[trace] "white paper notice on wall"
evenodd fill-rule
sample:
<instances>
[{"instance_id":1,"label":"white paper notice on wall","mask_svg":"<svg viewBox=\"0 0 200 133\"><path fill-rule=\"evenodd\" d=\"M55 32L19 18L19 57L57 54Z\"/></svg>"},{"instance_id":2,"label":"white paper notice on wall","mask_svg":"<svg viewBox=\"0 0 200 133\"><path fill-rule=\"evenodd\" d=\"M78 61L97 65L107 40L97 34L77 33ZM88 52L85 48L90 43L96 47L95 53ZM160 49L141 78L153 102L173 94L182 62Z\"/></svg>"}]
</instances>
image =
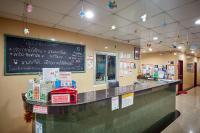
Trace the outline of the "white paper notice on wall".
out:
<instances>
[{"instance_id":1,"label":"white paper notice on wall","mask_svg":"<svg viewBox=\"0 0 200 133\"><path fill-rule=\"evenodd\" d=\"M120 62L120 69L123 69L123 62Z\"/></svg>"},{"instance_id":2,"label":"white paper notice on wall","mask_svg":"<svg viewBox=\"0 0 200 133\"><path fill-rule=\"evenodd\" d=\"M93 56L88 56L87 59L87 68L89 69L93 69Z\"/></svg>"},{"instance_id":3,"label":"white paper notice on wall","mask_svg":"<svg viewBox=\"0 0 200 133\"><path fill-rule=\"evenodd\" d=\"M121 104L122 107L120 108L123 108L133 105L134 101L134 93L129 93L122 95L122 103L121 101L122 105Z\"/></svg>"},{"instance_id":4,"label":"white paper notice on wall","mask_svg":"<svg viewBox=\"0 0 200 133\"><path fill-rule=\"evenodd\" d=\"M35 133L43 133L43 129L42 124L36 121L35 122Z\"/></svg>"},{"instance_id":5,"label":"white paper notice on wall","mask_svg":"<svg viewBox=\"0 0 200 133\"><path fill-rule=\"evenodd\" d=\"M123 77L124 75L124 71L122 70L120 70L120 77Z\"/></svg>"},{"instance_id":6,"label":"white paper notice on wall","mask_svg":"<svg viewBox=\"0 0 200 133\"><path fill-rule=\"evenodd\" d=\"M61 81L71 81L72 80L71 76L71 72L60 72L59 76Z\"/></svg>"},{"instance_id":7,"label":"white paper notice on wall","mask_svg":"<svg viewBox=\"0 0 200 133\"><path fill-rule=\"evenodd\" d=\"M119 96L115 97L112 97L111 102L111 107L112 111L119 109Z\"/></svg>"},{"instance_id":8,"label":"white paper notice on wall","mask_svg":"<svg viewBox=\"0 0 200 133\"><path fill-rule=\"evenodd\" d=\"M121 53L118 55L120 55L120 59L123 59L124 57L123 52L119 52Z\"/></svg>"},{"instance_id":9,"label":"white paper notice on wall","mask_svg":"<svg viewBox=\"0 0 200 133\"><path fill-rule=\"evenodd\" d=\"M46 81L56 81L56 79L59 79L59 68L43 68L42 72L43 70L43 80Z\"/></svg>"}]
</instances>

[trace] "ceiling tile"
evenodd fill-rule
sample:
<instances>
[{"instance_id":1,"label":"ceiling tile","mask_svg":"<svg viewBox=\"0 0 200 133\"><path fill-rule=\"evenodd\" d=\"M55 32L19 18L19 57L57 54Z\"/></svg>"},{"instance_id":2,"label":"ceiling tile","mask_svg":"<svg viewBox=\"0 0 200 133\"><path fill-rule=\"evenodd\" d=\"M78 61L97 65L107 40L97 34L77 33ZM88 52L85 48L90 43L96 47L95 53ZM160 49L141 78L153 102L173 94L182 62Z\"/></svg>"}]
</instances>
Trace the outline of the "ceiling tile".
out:
<instances>
[{"instance_id":1,"label":"ceiling tile","mask_svg":"<svg viewBox=\"0 0 200 133\"><path fill-rule=\"evenodd\" d=\"M65 16L67 17L63 17L65 18L58 24L65 27L70 27L70 28L79 30L83 30L90 26L92 24L85 19L77 18L76 18L68 16Z\"/></svg>"},{"instance_id":2,"label":"ceiling tile","mask_svg":"<svg viewBox=\"0 0 200 133\"><path fill-rule=\"evenodd\" d=\"M152 18L147 19L147 21L145 22L141 22L140 20L139 24L144 26L148 28L160 27L161 25L161 27L165 25L163 24L169 24L175 22L175 21L170 18L167 14L163 13L158 15L152 17Z\"/></svg>"},{"instance_id":3,"label":"ceiling tile","mask_svg":"<svg viewBox=\"0 0 200 133\"><path fill-rule=\"evenodd\" d=\"M189 28L197 27L197 25L195 25L195 21L199 18L200 18L200 17L197 17L197 18L185 20L180 22L184 27Z\"/></svg>"},{"instance_id":4,"label":"ceiling tile","mask_svg":"<svg viewBox=\"0 0 200 133\"><path fill-rule=\"evenodd\" d=\"M57 13L44 9L36 7L34 7L34 11L30 13L27 15L28 17L33 19L42 21L50 23L56 24L60 21L63 16L63 15Z\"/></svg>"},{"instance_id":5,"label":"ceiling tile","mask_svg":"<svg viewBox=\"0 0 200 133\"><path fill-rule=\"evenodd\" d=\"M139 38L140 37L132 34L125 34L127 35L118 36L118 37L120 40L129 41Z\"/></svg>"},{"instance_id":6,"label":"ceiling tile","mask_svg":"<svg viewBox=\"0 0 200 133\"><path fill-rule=\"evenodd\" d=\"M22 16L24 7L24 4L22 2L15 0L1 0L0 3L1 3L0 6L0 10L1 12L5 12L11 14Z\"/></svg>"},{"instance_id":7,"label":"ceiling tile","mask_svg":"<svg viewBox=\"0 0 200 133\"><path fill-rule=\"evenodd\" d=\"M103 36L107 36L111 38L117 38L121 36L126 35L126 33L124 32L118 32L118 30L111 30L102 34Z\"/></svg>"},{"instance_id":8,"label":"ceiling tile","mask_svg":"<svg viewBox=\"0 0 200 133\"><path fill-rule=\"evenodd\" d=\"M108 8L108 2L110 1L106 0L85 0L88 2L94 4L94 5L110 12L114 12L113 13L121 10L125 8L126 8L132 4L133 4L138 0L117 0L117 8L112 9Z\"/></svg>"},{"instance_id":9,"label":"ceiling tile","mask_svg":"<svg viewBox=\"0 0 200 133\"><path fill-rule=\"evenodd\" d=\"M128 34L133 34L140 35L142 31L147 30L141 26L137 24L132 23L132 24L127 25L119 28L118 31L121 32L126 32Z\"/></svg>"},{"instance_id":10,"label":"ceiling tile","mask_svg":"<svg viewBox=\"0 0 200 133\"><path fill-rule=\"evenodd\" d=\"M117 13L119 15L127 19L131 20L135 22L136 21L141 21L140 18L142 15L146 13L147 15L147 19L156 14L160 13L161 11L160 9L156 7L153 3L148 0L149 1L145 0L141 0L136 2L134 2L136 3L123 10Z\"/></svg>"},{"instance_id":11,"label":"ceiling tile","mask_svg":"<svg viewBox=\"0 0 200 133\"><path fill-rule=\"evenodd\" d=\"M85 31L87 31L91 33L96 34L104 33L109 30L107 27L104 27L100 25L94 24L92 24L86 28Z\"/></svg>"},{"instance_id":12,"label":"ceiling tile","mask_svg":"<svg viewBox=\"0 0 200 133\"><path fill-rule=\"evenodd\" d=\"M171 23L173 24L169 24L164 27L162 27L154 28L155 31L162 34L164 33L173 32L177 32L177 33L181 30L185 28L181 26L177 23Z\"/></svg>"},{"instance_id":13,"label":"ceiling tile","mask_svg":"<svg viewBox=\"0 0 200 133\"><path fill-rule=\"evenodd\" d=\"M18 15L7 12L0 11L0 17L8 18L22 21L23 17Z\"/></svg>"},{"instance_id":14,"label":"ceiling tile","mask_svg":"<svg viewBox=\"0 0 200 133\"><path fill-rule=\"evenodd\" d=\"M179 8L178 8L174 10L169 11L168 13L174 18L179 21L190 19L195 19L193 18L199 17L200 7L200 1L197 1L191 4L188 4Z\"/></svg>"},{"instance_id":15,"label":"ceiling tile","mask_svg":"<svg viewBox=\"0 0 200 133\"><path fill-rule=\"evenodd\" d=\"M58 0L60 1L52 0L32 0L32 2L31 0L32 4L38 7L46 9L59 13L66 14L80 2L79 0ZM33 10L34 12L34 9Z\"/></svg>"},{"instance_id":16,"label":"ceiling tile","mask_svg":"<svg viewBox=\"0 0 200 133\"><path fill-rule=\"evenodd\" d=\"M78 32L78 30L73 28L63 26L59 25L57 25L54 27L62 30L63 30L75 32Z\"/></svg>"},{"instance_id":17,"label":"ceiling tile","mask_svg":"<svg viewBox=\"0 0 200 133\"><path fill-rule=\"evenodd\" d=\"M50 27L54 26L54 24L46 21L36 20L38 19L33 19L29 18L28 21L28 23L36 24L40 25L44 25Z\"/></svg>"},{"instance_id":18,"label":"ceiling tile","mask_svg":"<svg viewBox=\"0 0 200 133\"><path fill-rule=\"evenodd\" d=\"M100 21L98 19L95 23L105 26L107 26L109 29L112 25L116 25L114 26L119 27L124 26L129 24L130 22L125 19L122 18L118 16L110 14L111 15L108 15L104 17L102 17Z\"/></svg>"},{"instance_id":19,"label":"ceiling tile","mask_svg":"<svg viewBox=\"0 0 200 133\"><path fill-rule=\"evenodd\" d=\"M102 10L91 4L84 2L84 3L83 7L85 12L90 11L92 11L94 13L94 17L92 19L88 19L88 21L93 22L93 23L99 21L101 21L101 18L110 14L108 11ZM79 2L78 6L71 11L70 11L68 15L76 18L81 18L79 14L81 9L82 9L82 4L80 3Z\"/></svg>"},{"instance_id":20,"label":"ceiling tile","mask_svg":"<svg viewBox=\"0 0 200 133\"><path fill-rule=\"evenodd\" d=\"M200 33L200 26L197 26L190 29L190 31L191 33L196 34Z\"/></svg>"},{"instance_id":21,"label":"ceiling tile","mask_svg":"<svg viewBox=\"0 0 200 133\"><path fill-rule=\"evenodd\" d=\"M153 2L161 8L166 11L179 7L183 5L192 2L190 1L195 1L193 0L152 0Z\"/></svg>"}]
</instances>

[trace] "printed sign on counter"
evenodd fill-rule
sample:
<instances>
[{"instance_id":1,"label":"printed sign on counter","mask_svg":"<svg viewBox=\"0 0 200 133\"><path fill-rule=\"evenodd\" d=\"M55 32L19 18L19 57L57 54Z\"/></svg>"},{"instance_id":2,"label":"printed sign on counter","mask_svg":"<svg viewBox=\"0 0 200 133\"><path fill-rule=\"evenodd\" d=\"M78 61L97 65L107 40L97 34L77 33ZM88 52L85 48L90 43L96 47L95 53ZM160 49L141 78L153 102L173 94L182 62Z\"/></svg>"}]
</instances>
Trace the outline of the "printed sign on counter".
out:
<instances>
[{"instance_id":1,"label":"printed sign on counter","mask_svg":"<svg viewBox=\"0 0 200 133\"><path fill-rule=\"evenodd\" d=\"M113 97L111 100L112 107L112 111L119 109L119 97L117 96L118 97Z\"/></svg>"},{"instance_id":2,"label":"printed sign on counter","mask_svg":"<svg viewBox=\"0 0 200 133\"><path fill-rule=\"evenodd\" d=\"M46 81L57 81L55 80L59 79L59 68L44 68L42 69L43 73L43 80Z\"/></svg>"},{"instance_id":3,"label":"printed sign on counter","mask_svg":"<svg viewBox=\"0 0 200 133\"><path fill-rule=\"evenodd\" d=\"M53 94L55 95L51 95L51 102L54 103L70 103L70 95L68 94Z\"/></svg>"},{"instance_id":4,"label":"printed sign on counter","mask_svg":"<svg viewBox=\"0 0 200 133\"><path fill-rule=\"evenodd\" d=\"M35 133L43 133L43 131L42 124L36 121L35 122Z\"/></svg>"},{"instance_id":5,"label":"printed sign on counter","mask_svg":"<svg viewBox=\"0 0 200 133\"><path fill-rule=\"evenodd\" d=\"M48 114L48 111L47 106L34 105L33 108L33 113L44 114Z\"/></svg>"},{"instance_id":6,"label":"printed sign on counter","mask_svg":"<svg viewBox=\"0 0 200 133\"><path fill-rule=\"evenodd\" d=\"M133 105L134 101L134 93L129 93L122 95L122 108L129 107L127 106Z\"/></svg>"}]
</instances>

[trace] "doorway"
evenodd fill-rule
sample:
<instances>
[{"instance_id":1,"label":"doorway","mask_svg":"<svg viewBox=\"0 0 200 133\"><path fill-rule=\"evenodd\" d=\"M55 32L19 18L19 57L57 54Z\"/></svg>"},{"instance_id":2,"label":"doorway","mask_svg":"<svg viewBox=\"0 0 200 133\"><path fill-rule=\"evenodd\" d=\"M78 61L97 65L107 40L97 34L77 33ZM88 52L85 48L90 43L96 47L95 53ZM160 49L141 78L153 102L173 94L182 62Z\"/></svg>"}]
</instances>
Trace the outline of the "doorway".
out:
<instances>
[{"instance_id":1,"label":"doorway","mask_svg":"<svg viewBox=\"0 0 200 133\"><path fill-rule=\"evenodd\" d=\"M197 85L197 63L195 61L194 66L194 87L198 86Z\"/></svg>"},{"instance_id":2,"label":"doorway","mask_svg":"<svg viewBox=\"0 0 200 133\"><path fill-rule=\"evenodd\" d=\"M182 83L178 84L178 91L183 91L183 62L184 61L180 60L178 62L178 79L182 81L180 82Z\"/></svg>"}]
</instances>

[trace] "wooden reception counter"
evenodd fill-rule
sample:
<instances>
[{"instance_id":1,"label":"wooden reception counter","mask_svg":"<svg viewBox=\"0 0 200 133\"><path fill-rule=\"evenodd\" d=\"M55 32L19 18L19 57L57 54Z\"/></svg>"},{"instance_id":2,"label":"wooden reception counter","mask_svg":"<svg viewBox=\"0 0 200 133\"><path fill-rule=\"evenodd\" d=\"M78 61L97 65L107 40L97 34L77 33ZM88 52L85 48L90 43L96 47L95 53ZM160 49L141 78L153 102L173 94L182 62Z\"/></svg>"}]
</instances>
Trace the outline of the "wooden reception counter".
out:
<instances>
[{"instance_id":1,"label":"wooden reception counter","mask_svg":"<svg viewBox=\"0 0 200 133\"><path fill-rule=\"evenodd\" d=\"M158 132L160 131L174 120L178 115L178 114L175 108L176 84L180 81L145 81L142 83L138 83L131 85L122 87L118 87L110 89L101 90L82 93L78 94L78 100L77 104L50 104L38 103L26 100L25 95L22 96L24 101L26 112L33 112L33 105L47 106L47 114L33 113L33 133L36 130L41 130L45 133L61 133L65 132L74 133L129 133L137 132L135 133L144 132Z\"/></svg>"}]
</instances>

